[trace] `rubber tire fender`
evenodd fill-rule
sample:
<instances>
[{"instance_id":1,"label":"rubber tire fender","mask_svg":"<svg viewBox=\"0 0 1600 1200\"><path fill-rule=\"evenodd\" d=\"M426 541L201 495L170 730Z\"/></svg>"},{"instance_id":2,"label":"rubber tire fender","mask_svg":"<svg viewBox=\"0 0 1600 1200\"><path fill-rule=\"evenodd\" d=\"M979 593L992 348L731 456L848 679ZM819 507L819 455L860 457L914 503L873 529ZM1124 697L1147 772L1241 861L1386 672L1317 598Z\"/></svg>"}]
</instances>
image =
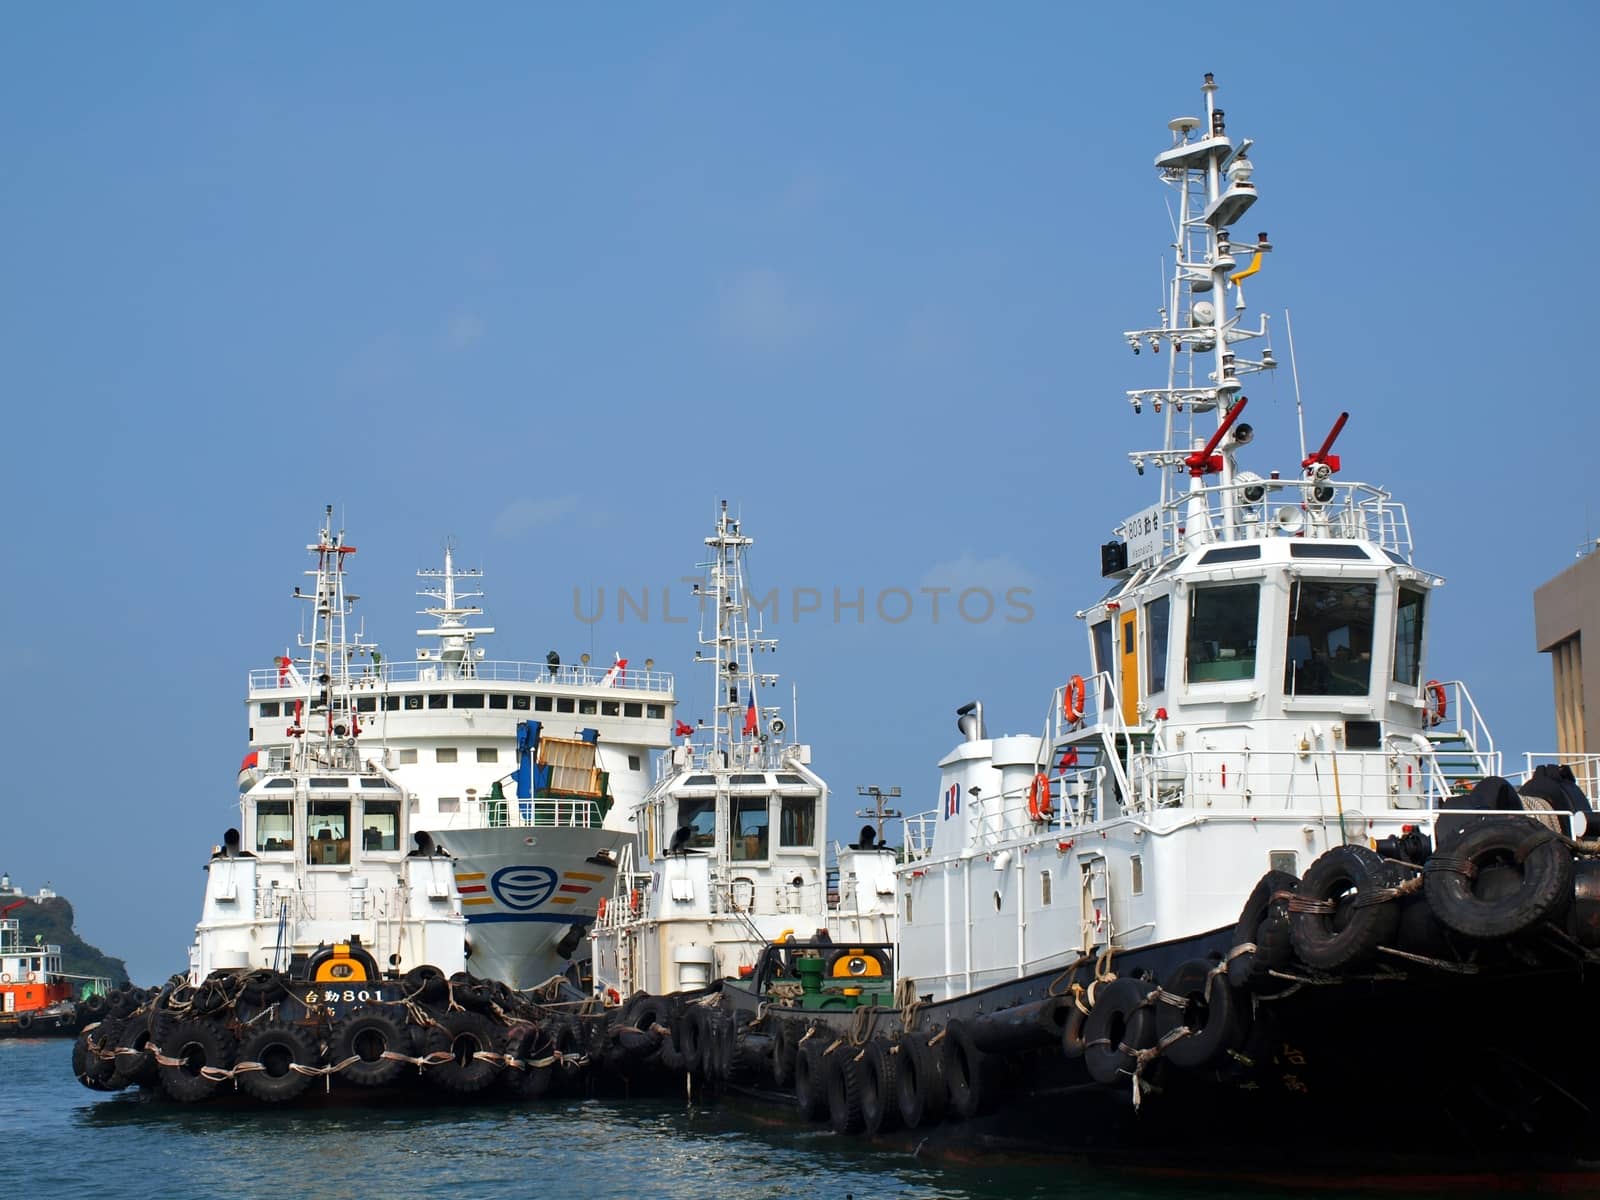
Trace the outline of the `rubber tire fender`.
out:
<instances>
[{"instance_id":1,"label":"rubber tire fender","mask_svg":"<svg viewBox=\"0 0 1600 1200\"><path fill-rule=\"evenodd\" d=\"M402 993L406 999L422 1004L435 1003L444 999L448 991L448 981L443 972L436 966L425 964L410 969L401 978Z\"/></svg>"},{"instance_id":2,"label":"rubber tire fender","mask_svg":"<svg viewBox=\"0 0 1600 1200\"><path fill-rule=\"evenodd\" d=\"M1133 1073L1137 1064L1133 1053L1154 1046L1157 1037L1155 1013L1144 1001L1154 989L1154 983L1134 976L1124 976L1100 987L1085 1026L1085 1065L1091 1077L1102 1084L1113 1084Z\"/></svg>"},{"instance_id":3,"label":"rubber tire fender","mask_svg":"<svg viewBox=\"0 0 1600 1200\"><path fill-rule=\"evenodd\" d=\"M1384 862L1375 852L1361 845L1340 845L1327 850L1314 861L1300 882L1297 895L1318 901L1343 901L1333 913L1292 911L1289 918L1294 949L1300 960L1317 970L1334 971L1371 957L1381 945L1392 945L1399 926L1399 905L1392 901L1373 902L1376 894L1400 882L1398 869Z\"/></svg>"},{"instance_id":4,"label":"rubber tire fender","mask_svg":"<svg viewBox=\"0 0 1600 1200\"><path fill-rule=\"evenodd\" d=\"M514 1069L509 1067L500 1075L500 1085L506 1093L518 1099L529 1100L540 1098L548 1092L554 1079L555 1065L532 1066L530 1061L549 1057L550 1046L540 1027L536 1024L525 1026L513 1026L505 1038L505 1053L522 1061L524 1066Z\"/></svg>"},{"instance_id":5,"label":"rubber tire fender","mask_svg":"<svg viewBox=\"0 0 1600 1200\"><path fill-rule=\"evenodd\" d=\"M264 1008L288 993L288 986L282 975L278 972L269 968L258 968L242 976L239 982L239 998L251 1004Z\"/></svg>"},{"instance_id":6,"label":"rubber tire fender","mask_svg":"<svg viewBox=\"0 0 1600 1200\"><path fill-rule=\"evenodd\" d=\"M75 1039L71 1057L73 1073L83 1085L93 1090L118 1090L123 1084L113 1082L116 1070L116 1060L101 1058L97 1051L116 1047L119 1033L117 1022L107 1021L80 1031Z\"/></svg>"},{"instance_id":7,"label":"rubber tire fender","mask_svg":"<svg viewBox=\"0 0 1600 1200\"><path fill-rule=\"evenodd\" d=\"M829 1122L835 1133L843 1135L860 1133L864 1125L861 1101L860 1065L855 1060L856 1048L844 1042L822 1058Z\"/></svg>"},{"instance_id":8,"label":"rubber tire fender","mask_svg":"<svg viewBox=\"0 0 1600 1200\"><path fill-rule=\"evenodd\" d=\"M114 1073L127 1085L152 1085L158 1081L158 1069L152 1050L152 1014L148 1012L137 1012L123 1023L118 1039Z\"/></svg>"},{"instance_id":9,"label":"rubber tire fender","mask_svg":"<svg viewBox=\"0 0 1600 1200\"><path fill-rule=\"evenodd\" d=\"M943 1118L947 1105L947 1090L943 1074L942 1056L937 1047L929 1046L927 1035L913 1034L902 1037L896 1070L895 1096L901 1122L908 1130L935 1124Z\"/></svg>"},{"instance_id":10,"label":"rubber tire fender","mask_svg":"<svg viewBox=\"0 0 1600 1200\"><path fill-rule=\"evenodd\" d=\"M311 1084L313 1077L294 1070L292 1066L315 1067L319 1062L319 1048L313 1035L299 1026L285 1022L270 1022L253 1029L239 1044L239 1061L261 1062L264 1070L244 1072L236 1076L239 1089L262 1103L283 1103L299 1097Z\"/></svg>"},{"instance_id":11,"label":"rubber tire fender","mask_svg":"<svg viewBox=\"0 0 1600 1200\"><path fill-rule=\"evenodd\" d=\"M1278 892L1293 892L1301 881L1289 872L1270 870L1260 878L1244 904L1232 935L1232 946L1239 946L1248 943L1259 944L1258 933L1270 912L1282 912L1285 902L1273 899ZM1235 986L1243 987L1265 976L1267 966L1258 960L1257 952L1251 951L1229 958L1228 975Z\"/></svg>"},{"instance_id":12,"label":"rubber tire fender","mask_svg":"<svg viewBox=\"0 0 1600 1200\"><path fill-rule=\"evenodd\" d=\"M882 1038L875 1038L867 1043L856 1066L859 1082L861 1112L864 1132L870 1136L894 1130L900 1123L897 1093L897 1069L901 1055L893 1044Z\"/></svg>"},{"instance_id":13,"label":"rubber tire fender","mask_svg":"<svg viewBox=\"0 0 1600 1200\"><path fill-rule=\"evenodd\" d=\"M800 1044L796 1057L794 1077L795 1100L800 1116L809 1121L820 1121L828 1112L828 1094L822 1053L830 1039L826 1032L818 1032Z\"/></svg>"},{"instance_id":14,"label":"rubber tire fender","mask_svg":"<svg viewBox=\"0 0 1600 1200\"><path fill-rule=\"evenodd\" d=\"M1075 1000L1071 1005L1061 1036L1061 1049L1064 1056L1070 1060L1082 1059L1086 1052L1086 1033L1088 1014Z\"/></svg>"},{"instance_id":15,"label":"rubber tire fender","mask_svg":"<svg viewBox=\"0 0 1600 1200\"><path fill-rule=\"evenodd\" d=\"M469 1010L487 1014L490 1006L494 1001L494 983L463 971L451 975L448 980L449 987L456 1002Z\"/></svg>"},{"instance_id":16,"label":"rubber tire fender","mask_svg":"<svg viewBox=\"0 0 1600 1200\"><path fill-rule=\"evenodd\" d=\"M342 1062L354 1056L357 1060L340 1072L341 1080L360 1087L380 1087L394 1083L406 1066L401 1060L382 1057L387 1051L411 1055L413 1047L412 1037L402 1021L380 1007L364 1005L356 1007L347 1019L340 1022L334 1034L332 1062Z\"/></svg>"},{"instance_id":17,"label":"rubber tire fender","mask_svg":"<svg viewBox=\"0 0 1600 1200\"><path fill-rule=\"evenodd\" d=\"M230 1068L236 1060L237 1040L220 1022L202 1017L189 1017L177 1021L163 1035L160 1044L165 1057L185 1060L180 1066L159 1066L159 1081L165 1093L181 1103L196 1103L210 1097L220 1087L220 1082L199 1074L199 1067Z\"/></svg>"},{"instance_id":18,"label":"rubber tire fender","mask_svg":"<svg viewBox=\"0 0 1600 1200\"><path fill-rule=\"evenodd\" d=\"M1522 818L1491 818L1465 832L1447 855L1435 854L1425 865L1424 894L1432 911L1446 927L1474 939L1487 940L1511 937L1564 912L1574 892L1574 866L1571 851L1547 827ZM1510 866L1520 871L1520 885L1508 894L1491 899L1483 897L1475 886L1476 873L1489 866ZM1465 859L1473 865L1472 874L1455 869L1454 862Z\"/></svg>"},{"instance_id":19,"label":"rubber tire fender","mask_svg":"<svg viewBox=\"0 0 1600 1200\"><path fill-rule=\"evenodd\" d=\"M1197 959L1184 962L1172 970L1162 984L1162 991L1184 998L1182 1007L1162 1000L1155 1006L1158 1041L1164 1042L1168 1035L1187 1026L1191 1031L1188 1036L1176 1039L1166 1046L1163 1056L1177 1066L1191 1069L1208 1067L1222 1060L1226 1054L1242 1045L1247 1031L1244 1008L1225 971L1212 975L1214 963Z\"/></svg>"},{"instance_id":20,"label":"rubber tire fender","mask_svg":"<svg viewBox=\"0 0 1600 1200\"><path fill-rule=\"evenodd\" d=\"M674 1021L671 1027L671 1042L675 1057L683 1070L695 1075L702 1074L706 1039L703 1009L698 1005L688 1005Z\"/></svg>"},{"instance_id":21,"label":"rubber tire fender","mask_svg":"<svg viewBox=\"0 0 1600 1200\"><path fill-rule=\"evenodd\" d=\"M966 1022L958 1018L947 1023L941 1047L943 1073L952 1112L964 1119L972 1119L987 1110L995 1090L992 1079L995 1063L994 1057L977 1048Z\"/></svg>"},{"instance_id":22,"label":"rubber tire fender","mask_svg":"<svg viewBox=\"0 0 1600 1200\"><path fill-rule=\"evenodd\" d=\"M452 1055L451 1059L428 1068L427 1077L443 1090L459 1095L475 1094L488 1087L501 1073L501 1064L472 1057L479 1052L496 1053L499 1040L499 1029L488 1017L473 1011L444 1013L428 1031L426 1048L429 1053L446 1052Z\"/></svg>"},{"instance_id":23,"label":"rubber tire fender","mask_svg":"<svg viewBox=\"0 0 1600 1200\"><path fill-rule=\"evenodd\" d=\"M784 1090L793 1084L795 1075L797 1046L801 1035L797 1022L774 1017L770 1062L771 1071L775 1086Z\"/></svg>"},{"instance_id":24,"label":"rubber tire fender","mask_svg":"<svg viewBox=\"0 0 1600 1200\"><path fill-rule=\"evenodd\" d=\"M623 1009L616 1032L618 1044L626 1056L624 1061L646 1057L658 1049L662 1041L661 1035L653 1031L653 1027L662 1023L666 1010L664 1002L660 998L641 993L629 1000Z\"/></svg>"},{"instance_id":25,"label":"rubber tire fender","mask_svg":"<svg viewBox=\"0 0 1600 1200\"><path fill-rule=\"evenodd\" d=\"M586 1053L584 1042L584 1032L581 1026L574 1018L560 1017L553 1022L549 1030L551 1053L560 1056L559 1066L561 1079L570 1079L583 1068L577 1060Z\"/></svg>"}]
</instances>

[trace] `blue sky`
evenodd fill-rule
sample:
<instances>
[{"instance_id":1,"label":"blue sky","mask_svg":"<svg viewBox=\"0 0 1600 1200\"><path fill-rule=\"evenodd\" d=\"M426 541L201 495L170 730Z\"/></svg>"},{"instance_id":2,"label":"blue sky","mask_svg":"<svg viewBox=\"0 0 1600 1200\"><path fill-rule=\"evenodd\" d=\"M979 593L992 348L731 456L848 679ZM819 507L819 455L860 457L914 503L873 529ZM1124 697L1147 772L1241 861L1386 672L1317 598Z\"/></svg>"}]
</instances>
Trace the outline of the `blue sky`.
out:
<instances>
[{"instance_id":1,"label":"blue sky","mask_svg":"<svg viewBox=\"0 0 1600 1200\"><path fill-rule=\"evenodd\" d=\"M1292 310L1311 429L1349 408L1344 476L1388 485L1409 506L1419 562L1450 580L1433 615L1429 674L1466 680L1506 750L1553 746L1549 666L1532 645L1531 592L1600 529L1588 457L1600 432L1588 395L1594 267L1592 5L1229 6L1212 35L1182 6L481 5L455 13L420 5L11 7L0 20L0 207L8 561L16 575L0 603L14 644L6 693L0 865L30 889L48 880L77 904L80 930L150 981L179 968L198 908L205 851L235 818L246 671L281 651L299 619L290 595L324 503L345 514L369 633L402 657L416 644L412 573L454 536L463 562L485 567L500 657L621 653L677 671L690 717L705 694L683 626L577 619L573 589L663 589L693 568L720 496L745 513L755 590L817 588L824 611L778 622L781 671L800 687L800 729L839 794L876 781L929 808L957 703L981 696L994 729L1038 729L1053 686L1088 661L1077 610L1099 593L1097 544L1152 495L1123 457L1157 436L1120 396L1157 380L1118 335L1153 319L1167 196L1150 166L1171 116L1196 111L1202 72L1216 72L1231 133L1253 137L1262 198L1250 218L1278 247L1250 293L1253 306ZM1030 588L1031 621L880 620L873 597L931 586ZM1252 389L1258 468L1294 468L1294 395L1287 374ZM831 589L868 595L866 620L833 622Z\"/></svg>"}]
</instances>

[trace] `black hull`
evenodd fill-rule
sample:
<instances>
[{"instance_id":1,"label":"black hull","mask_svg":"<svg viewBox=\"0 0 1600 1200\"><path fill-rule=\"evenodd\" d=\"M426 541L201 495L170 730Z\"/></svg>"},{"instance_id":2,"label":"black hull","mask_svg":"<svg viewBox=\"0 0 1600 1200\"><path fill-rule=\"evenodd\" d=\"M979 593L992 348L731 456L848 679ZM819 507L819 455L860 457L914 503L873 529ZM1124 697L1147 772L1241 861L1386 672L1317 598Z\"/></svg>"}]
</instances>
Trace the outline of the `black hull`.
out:
<instances>
[{"instance_id":1,"label":"black hull","mask_svg":"<svg viewBox=\"0 0 1600 1200\"><path fill-rule=\"evenodd\" d=\"M1283 995L1249 995L1250 1031L1244 1045L1215 1067L1185 1070L1157 1056L1142 1071L1137 1105L1133 1075L1102 1085L1042 1033L1035 1045L987 1054L980 1113L880 1138L928 1153L986 1150L1025 1155L1086 1157L1186 1170L1205 1164L1244 1172L1336 1168L1488 1173L1600 1168L1600 1054L1587 1027L1600 1006L1600 979L1578 967L1486 967L1475 975L1409 965L1335 980L1279 981ZM981 1019L1062 992L1064 972L1052 970L921 1009L914 1028L936 1032L953 1019ZM1164 979L1179 962L1227 952L1231 930L1116 955L1116 973ZM770 1010L765 1022L800 1019L848 1039L854 1014ZM782 1107L769 1077L752 1070L728 1086ZM729 981L722 1002L754 1015L758 998ZM899 1010L885 1010L871 1022L875 1036L900 1033Z\"/></svg>"}]
</instances>

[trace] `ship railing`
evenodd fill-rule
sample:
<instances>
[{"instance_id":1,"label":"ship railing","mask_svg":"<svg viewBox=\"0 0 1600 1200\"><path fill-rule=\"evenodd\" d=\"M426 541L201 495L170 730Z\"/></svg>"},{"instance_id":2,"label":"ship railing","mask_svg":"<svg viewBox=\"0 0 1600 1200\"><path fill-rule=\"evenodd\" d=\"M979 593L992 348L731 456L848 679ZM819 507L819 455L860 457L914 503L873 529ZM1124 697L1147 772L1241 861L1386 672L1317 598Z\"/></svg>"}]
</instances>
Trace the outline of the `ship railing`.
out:
<instances>
[{"instance_id":1,"label":"ship railing","mask_svg":"<svg viewBox=\"0 0 1600 1200\"><path fill-rule=\"evenodd\" d=\"M1600 753L1550 751L1524 753L1524 770L1512 781L1519 784L1531 778L1536 767L1548 764L1567 767L1573 773L1573 780L1593 805L1600 802Z\"/></svg>"},{"instance_id":2,"label":"ship railing","mask_svg":"<svg viewBox=\"0 0 1600 1200\"><path fill-rule=\"evenodd\" d=\"M934 837L941 814L940 809L933 809L924 812L908 816L903 819L906 861L915 861L925 858L931 851Z\"/></svg>"},{"instance_id":3,"label":"ship railing","mask_svg":"<svg viewBox=\"0 0 1600 1200\"><path fill-rule=\"evenodd\" d=\"M712 882L712 912L717 915L732 915L745 920L758 916L784 916L823 912L826 904L826 885L819 883L800 884L758 882L748 877L718 875ZM753 926L748 926L752 936L761 941L761 933Z\"/></svg>"},{"instance_id":4,"label":"ship railing","mask_svg":"<svg viewBox=\"0 0 1600 1200\"><path fill-rule=\"evenodd\" d=\"M1495 748L1492 735L1465 683L1457 679L1439 684L1445 695L1444 715L1437 723L1429 727L1426 738L1434 744L1445 774L1460 777L1474 773L1479 777L1502 774L1501 755ZM1424 695L1424 703L1434 704L1433 697ZM1431 682L1425 691L1434 687Z\"/></svg>"},{"instance_id":5,"label":"ship railing","mask_svg":"<svg viewBox=\"0 0 1600 1200\"><path fill-rule=\"evenodd\" d=\"M575 798L544 798L522 799L512 797L497 799L478 796L469 798L469 806L475 805L479 814L478 824L487 827L593 828L601 823L602 815L598 803L592 800Z\"/></svg>"},{"instance_id":6,"label":"ship railing","mask_svg":"<svg viewBox=\"0 0 1600 1200\"><path fill-rule=\"evenodd\" d=\"M599 914L595 923L596 929L619 929L636 923L650 916L651 892L654 881L652 873L626 870L618 870L613 895L606 900L604 912Z\"/></svg>"},{"instance_id":7,"label":"ship railing","mask_svg":"<svg viewBox=\"0 0 1600 1200\"><path fill-rule=\"evenodd\" d=\"M1086 731L1099 735L1094 741L1101 763L1085 765L1092 767L1108 766L1110 774L1098 769L1094 772L1097 784L1102 789L1114 781L1122 795L1129 795L1132 789L1123 764L1132 742L1132 732L1123 716L1118 685L1111 671L1101 671L1086 678L1081 715L1078 721L1068 721L1065 700L1070 681L1054 689L1046 722L1045 743L1053 757L1072 745L1080 753L1088 744L1082 736ZM1051 763L1040 762L1037 769L1048 772ZM1070 762L1066 773L1072 775ZM1096 796L1096 805L1103 798Z\"/></svg>"},{"instance_id":8,"label":"ship railing","mask_svg":"<svg viewBox=\"0 0 1600 1200\"><path fill-rule=\"evenodd\" d=\"M340 876L338 881L325 887L284 885L280 876L280 887L273 888L270 879L258 878L254 898L255 920L277 922L286 904L288 921L315 920L383 921L396 919L404 910L407 891L403 883L394 883L388 886L356 889L347 886L348 876Z\"/></svg>"},{"instance_id":9,"label":"ship railing","mask_svg":"<svg viewBox=\"0 0 1600 1200\"><path fill-rule=\"evenodd\" d=\"M1365 540L1410 562L1413 546L1407 510L1384 489L1369 484L1329 479L1315 486L1328 498L1320 503L1313 485L1303 480L1256 479L1209 486L1181 493L1157 508L1162 559L1204 542L1262 539L1280 536L1308 538ZM1192 503L1204 504L1204 525L1192 518ZM1264 487L1263 499L1251 503L1245 491ZM1230 508L1234 515L1234 526L1226 524Z\"/></svg>"},{"instance_id":10,"label":"ship railing","mask_svg":"<svg viewBox=\"0 0 1600 1200\"><path fill-rule=\"evenodd\" d=\"M680 743L656 758L656 783L663 782L682 770L699 770L710 771L727 770L774 771L792 769L797 763L798 746L791 743L763 742L752 740L730 743L719 748L691 743Z\"/></svg>"},{"instance_id":11,"label":"ship railing","mask_svg":"<svg viewBox=\"0 0 1600 1200\"><path fill-rule=\"evenodd\" d=\"M459 664L436 660L388 661L351 670L345 684L355 691L380 691L391 685L482 682L531 684L673 694L674 680L673 673L629 667L608 680L612 667L599 664L561 664L553 667L545 663L504 660L468 661ZM250 692L306 692L310 664L297 662L298 684L293 676L281 673L276 667L249 671Z\"/></svg>"}]
</instances>

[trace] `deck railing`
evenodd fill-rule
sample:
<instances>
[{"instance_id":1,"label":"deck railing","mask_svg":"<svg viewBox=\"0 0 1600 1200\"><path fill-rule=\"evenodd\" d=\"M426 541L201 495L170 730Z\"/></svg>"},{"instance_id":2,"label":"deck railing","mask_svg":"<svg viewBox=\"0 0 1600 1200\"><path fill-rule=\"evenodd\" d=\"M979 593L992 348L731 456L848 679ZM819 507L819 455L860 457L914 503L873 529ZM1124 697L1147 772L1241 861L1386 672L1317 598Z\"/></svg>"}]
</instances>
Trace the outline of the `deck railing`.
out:
<instances>
[{"instance_id":1,"label":"deck railing","mask_svg":"<svg viewBox=\"0 0 1600 1200\"><path fill-rule=\"evenodd\" d=\"M503 660L474 661L459 664L436 660L393 661L352 670L347 685L355 691L381 691L389 687L422 684L449 684L455 687L477 683L541 684L557 688L572 687L615 689L630 692L673 694L674 678L671 672L628 668L606 681L612 667L598 664L562 664L553 667L544 663ZM252 693L307 694L310 669L306 663L296 663L292 673L281 673L276 667L249 671L249 687Z\"/></svg>"}]
</instances>

